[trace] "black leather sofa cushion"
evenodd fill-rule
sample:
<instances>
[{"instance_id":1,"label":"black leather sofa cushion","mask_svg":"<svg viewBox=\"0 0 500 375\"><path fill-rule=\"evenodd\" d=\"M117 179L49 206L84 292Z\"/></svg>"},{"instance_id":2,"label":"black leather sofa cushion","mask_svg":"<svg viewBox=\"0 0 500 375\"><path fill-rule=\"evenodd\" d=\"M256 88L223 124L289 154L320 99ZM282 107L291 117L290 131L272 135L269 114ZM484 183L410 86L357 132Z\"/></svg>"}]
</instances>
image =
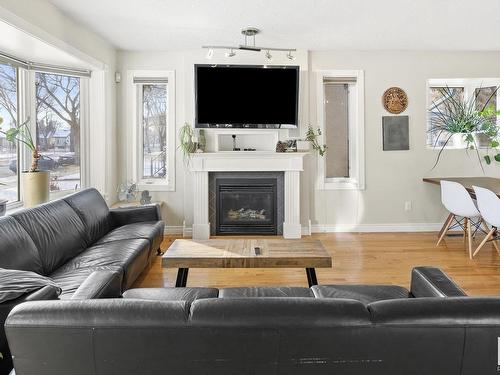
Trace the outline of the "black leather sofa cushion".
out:
<instances>
[{"instance_id":1,"label":"black leather sofa cushion","mask_svg":"<svg viewBox=\"0 0 500 375\"><path fill-rule=\"evenodd\" d=\"M115 271L123 275L123 271L121 267L111 266L97 266L93 267L72 269L60 269L50 275L56 284L62 288L62 292L59 298L62 299L70 299L78 289L87 279L92 274L97 271ZM122 275L120 279L121 281L123 276Z\"/></svg>"},{"instance_id":2,"label":"black leather sofa cushion","mask_svg":"<svg viewBox=\"0 0 500 375\"><path fill-rule=\"evenodd\" d=\"M20 223L36 245L43 265L43 274L48 275L62 265L82 252L87 246L85 231L86 229L82 221L75 211L64 200L59 200L45 204L13 214L12 217Z\"/></svg>"},{"instance_id":3,"label":"black leather sofa cushion","mask_svg":"<svg viewBox=\"0 0 500 375\"><path fill-rule=\"evenodd\" d=\"M500 322L500 298L476 297L472 298L456 297L440 298L428 297L426 298L412 298L401 300L378 301L368 305L372 321L379 324L418 326L465 326L469 325L486 326L497 326Z\"/></svg>"},{"instance_id":4,"label":"black leather sofa cushion","mask_svg":"<svg viewBox=\"0 0 500 375\"><path fill-rule=\"evenodd\" d=\"M122 208L114 209L110 210L111 220L115 228L121 226L138 222L157 221L161 220L161 215L160 208L158 204L152 204L136 207Z\"/></svg>"},{"instance_id":5,"label":"black leather sofa cushion","mask_svg":"<svg viewBox=\"0 0 500 375\"><path fill-rule=\"evenodd\" d=\"M129 289L123 293L123 298L130 299L156 300L163 301L170 301L181 300L191 302L198 299L211 298L217 298L219 293L218 289L212 288L204 288L200 287L194 288L183 288L177 287L175 288L143 288Z\"/></svg>"},{"instance_id":6,"label":"black leather sofa cushion","mask_svg":"<svg viewBox=\"0 0 500 375\"><path fill-rule=\"evenodd\" d=\"M32 239L20 224L13 218L8 216L0 218L0 267L8 269L15 269L35 272L39 274L43 274L43 269L42 262L37 249Z\"/></svg>"},{"instance_id":7,"label":"black leather sofa cushion","mask_svg":"<svg viewBox=\"0 0 500 375\"><path fill-rule=\"evenodd\" d=\"M317 298L340 298L357 300L366 305L373 302L383 300L407 298L409 297L409 291L405 288L399 286L387 285L317 285L312 287L312 291Z\"/></svg>"},{"instance_id":8,"label":"black leather sofa cushion","mask_svg":"<svg viewBox=\"0 0 500 375\"><path fill-rule=\"evenodd\" d=\"M368 311L362 303L354 300L338 300L332 299L267 297L269 298L232 298L202 299L194 301L191 306L191 324L195 326L212 327L285 327L315 327L348 326L365 325L370 324L370 316Z\"/></svg>"},{"instance_id":9,"label":"black leather sofa cushion","mask_svg":"<svg viewBox=\"0 0 500 375\"><path fill-rule=\"evenodd\" d=\"M5 303L3 302L14 300L22 296L43 288L47 286L51 286L57 289L61 294L61 289L49 278L30 271L14 270L0 268L0 303Z\"/></svg>"},{"instance_id":10,"label":"black leather sofa cushion","mask_svg":"<svg viewBox=\"0 0 500 375\"><path fill-rule=\"evenodd\" d=\"M245 287L241 288L224 288L219 290L219 298L233 298L256 297L314 297L313 293L310 288L294 287Z\"/></svg>"},{"instance_id":11,"label":"black leather sofa cushion","mask_svg":"<svg viewBox=\"0 0 500 375\"><path fill-rule=\"evenodd\" d=\"M95 189L91 188L75 193L64 198L64 199L76 212L86 226L87 241L89 245L94 243L108 233L112 228L110 215L108 206L99 192Z\"/></svg>"},{"instance_id":12,"label":"black leather sofa cushion","mask_svg":"<svg viewBox=\"0 0 500 375\"><path fill-rule=\"evenodd\" d=\"M140 238L148 240L150 244L150 251L157 250L159 247L164 230L164 221L155 221L153 222L140 222L124 225L113 230L112 230L101 238L96 244L101 244L115 241L135 239Z\"/></svg>"},{"instance_id":13,"label":"black leather sofa cushion","mask_svg":"<svg viewBox=\"0 0 500 375\"><path fill-rule=\"evenodd\" d=\"M98 270L89 275L70 298L73 300L96 299L105 298L115 298L120 296L123 277L123 273L119 270L112 271L110 270Z\"/></svg>"},{"instance_id":14,"label":"black leather sofa cushion","mask_svg":"<svg viewBox=\"0 0 500 375\"><path fill-rule=\"evenodd\" d=\"M429 267L416 267L412 269L410 291L413 297L417 298L424 297L455 297L466 296L465 292L439 268Z\"/></svg>"}]
</instances>

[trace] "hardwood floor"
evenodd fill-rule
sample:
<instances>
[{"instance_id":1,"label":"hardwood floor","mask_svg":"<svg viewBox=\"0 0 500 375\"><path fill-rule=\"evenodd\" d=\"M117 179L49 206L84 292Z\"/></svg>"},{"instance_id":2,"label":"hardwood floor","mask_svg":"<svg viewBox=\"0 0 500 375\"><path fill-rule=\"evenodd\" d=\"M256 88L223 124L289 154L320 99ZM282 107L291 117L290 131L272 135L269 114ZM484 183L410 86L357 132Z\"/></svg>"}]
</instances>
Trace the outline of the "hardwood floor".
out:
<instances>
[{"instance_id":1,"label":"hardwood floor","mask_svg":"<svg viewBox=\"0 0 500 375\"><path fill-rule=\"evenodd\" d=\"M321 240L326 249L333 255L333 269L317 269L318 284L393 284L409 287L410 272L413 266L426 265L440 267L447 273L470 295L500 295L500 258L491 243L487 244L473 260L469 259L466 245L462 237L446 237L437 248L437 233L331 233L327 234L314 234L311 238ZM205 286L218 287L241 286L307 286L306 270L298 269L190 269L187 286ZM177 269L162 269L161 264L161 257L156 257L150 269L146 270L137 281L133 287L151 287L174 286ZM166 249L176 237L166 237L162 244L162 249ZM482 237L474 240L474 248L478 245Z\"/></svg>"}]
</instances>

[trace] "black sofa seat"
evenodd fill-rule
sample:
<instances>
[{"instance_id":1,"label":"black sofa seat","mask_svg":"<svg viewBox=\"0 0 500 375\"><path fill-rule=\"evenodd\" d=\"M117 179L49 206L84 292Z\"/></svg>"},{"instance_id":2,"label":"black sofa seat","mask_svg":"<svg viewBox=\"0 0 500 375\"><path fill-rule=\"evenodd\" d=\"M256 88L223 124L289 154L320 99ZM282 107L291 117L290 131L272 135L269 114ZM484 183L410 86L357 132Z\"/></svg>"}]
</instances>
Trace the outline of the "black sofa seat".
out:
<instances>
[{"instance_id":1,"label":"black sofa seat","mask_svg":"<svg viewBox=\"0 0 500 375\"><path fill-rule=\"evenodd\" d=\"M149 222L142 222L127 224L112 230L95 243L94 245L98 245L116 241L137 239L139 238L148 240L150 247L150 256L154 255L154 252L158 250L162 240L164 229L164 223L160 221L153 221Z\"/></svg>"},{"instance_id":2,"label":"black sofa seat","mask_svg":"<svg viewBox=\"0 0 500 375\"><path fill-rule=\"evenodd\" d=\"M361 302L366 305L370 303L383 300L398 299L405 299L409 297L409 291L405 287L390 285L316 285L311 288L314 294L318 298L336 298L353 299Z\"/></svg>"}]
</instances>

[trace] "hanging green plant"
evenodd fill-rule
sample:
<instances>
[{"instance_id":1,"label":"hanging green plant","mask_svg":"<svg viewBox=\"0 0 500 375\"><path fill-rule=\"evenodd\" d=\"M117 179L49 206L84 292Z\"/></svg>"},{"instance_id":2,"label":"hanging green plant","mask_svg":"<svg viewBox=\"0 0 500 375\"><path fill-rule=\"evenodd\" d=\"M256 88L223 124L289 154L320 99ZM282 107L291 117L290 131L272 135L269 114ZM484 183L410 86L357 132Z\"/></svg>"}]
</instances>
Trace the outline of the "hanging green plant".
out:
<instances>
[{"instance_id":1,"label":"hanging green plant","mask_svg":"<svg viewBox=\"0 0 500 375\"><path fill-rule=\"evenodd\" d=\"M305 139L311 143L313 150L317 151L319 155L323 157L325 155L327 147L326 144L322 145L319 144L317 138L319 136L321 136L321 129L318 128L316 133L312 126L309 125L306 133L306 137Z\"/></svg>"},{"instance_id":2,"label":"hanging green plant","mask_svg":"<svg viewBox=\"0 0 500 375\"><path fill-rule=\"evenodd\" d=\"M178 148L180 149L183 154L184 162L186 165L189 164L191 153L195 153L197 146L193 140L194 134L194 130L190 124L186 122L179 130L179 144Z\"/></svg>"}]
</instances>

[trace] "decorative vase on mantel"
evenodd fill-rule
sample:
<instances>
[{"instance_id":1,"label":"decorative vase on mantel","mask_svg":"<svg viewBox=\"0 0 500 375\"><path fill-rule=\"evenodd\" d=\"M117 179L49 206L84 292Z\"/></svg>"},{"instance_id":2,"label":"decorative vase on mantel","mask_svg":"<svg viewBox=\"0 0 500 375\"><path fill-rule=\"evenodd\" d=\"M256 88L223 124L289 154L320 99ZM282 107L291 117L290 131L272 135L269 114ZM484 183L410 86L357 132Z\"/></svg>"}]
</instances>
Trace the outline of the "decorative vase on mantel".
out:
<instances>
[{"instance_id":1,"label":"decorative vase on mantel","mask_svg":"<svg viewBox=\"0 0 500 375\"><path fill-rule=\"evenodd\" d=\"M23 205L26 209L48 201L49 197L50 171L38 171L34 172L26 171L22 171L23 197Z\"/></svg>"}]
</instances>

